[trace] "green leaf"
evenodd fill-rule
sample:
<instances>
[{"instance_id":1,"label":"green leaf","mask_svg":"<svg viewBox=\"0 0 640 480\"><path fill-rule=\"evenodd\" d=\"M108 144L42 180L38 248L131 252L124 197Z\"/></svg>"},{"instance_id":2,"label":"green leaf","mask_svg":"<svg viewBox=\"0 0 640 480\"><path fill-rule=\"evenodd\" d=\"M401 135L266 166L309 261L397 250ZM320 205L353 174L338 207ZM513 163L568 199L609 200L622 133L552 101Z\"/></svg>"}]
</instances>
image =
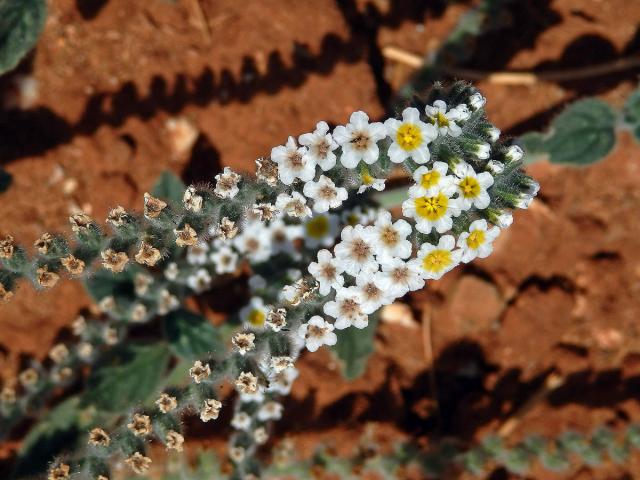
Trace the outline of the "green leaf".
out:
<instances>
[{"instance_id":1,"label":"green leaf","mask_svg":"<svg viewBox=\"0 0 640 480\"><path fill-rule=\"evenodd\" d=\"M331 348L341 365L343 376L351 381L363 374L369 357L374 350L374 341L378 318L377 314L369 316L369 323L367 327L363 329L358 329L354 327L336 331L337 339L337 344Z\"/></svg>"},{"instance_id":2,"label":"green leaf","mask_svg":"<svg viewBox=\"0 0 640 480\"><path fill-rule=\"evenodd\" d=\"M183 197L186 187L182 181L171 171L164 171L160 176L152 190L152 194L157 197L166 200L170 200L177 203L182 202Z\"/></svg>"},{"instance_id":3,"label":"green leaf","mask_svg":"<svg viewBox=\"0 0 640 480\"><path fill-rule=\"evenodd\" d=\"M615 113L607 103L596 99L586 99L574 103L554 119L550 134L544 141L544 149L548 152L551 163L568 164L579 166L591 164L604 158L613 149L616 140L615 125L616 118Z\"/></svg>"},{"instance_id":4,"label":"green leaf","mask_svg":"<svg viewBox=\"0 0 640 480\"><path fill-rule=\"evenodd\" d=\"M16 67L20 61L35 45L44 26L47 11L45 0L0 0L0 75Z\"/></svg>"},{"instance_id":5,"label":"green leaf","mask_svg":"<svg viewBox=\"0 0 640 480\"><path fill-rule=\"evenodd\" d=\"M133 298L134 294L134 285L133 280L136 268L130 267L123 272L116 274L104 269L97 270L93 275L84 282L85 287L90 296L97 302L106 297L112 294L115 298L122 297L126 297Z\"/></svg>"},{"instance_id":6,"label":"green leaf","mask_svg":"<svg viewBox=\"0 0 640 480\"><path fill-rule=\"evenodd\" d=\"M13 179L11 174L10 174L5 170L0 167L0 193L4 192L9 188L11 184Z\"/></svg>"},{"instance_id":7,"label":"green leaf","mask_svg":"<svg viewBox=\"0 0 640 480\"><path fill-rule=\"evenodd\" d=\"M179 309L168 314L164 319L165 330L171 349L179 356L188 360L193 360L201 358L211 352L224 352L224 345L220 333L206 318L184 309Z\"/></svg>"},{"instance_id":8,"label":"green leaf","mask_svg":"<svg viewBox=\"0 0 640 480\"><path fill-rule=\"evenodd\" d=\"M23 441L18 457L14 473L15 478L34 475L45 471L52 458L63 450L70 449L76 443L81 432L81 411L79 407L79 397L71 397L55 407L46 414L43 419L32 428Z\"/></svg>"},{"instance_id":9,"label":"green leaf","mask_svg":"<svg viewBox=\"0 0 640 480\"><path fill-rule=\"evenodd\" d=\"M636 139L640 142L640 90L637 90L630 95L625 104L623 111L624 119L631 129Z\"/></svg>"},{"instance_id":10,"label":"green leaf","mask_svg":"<svg viewBox=\"0 0 640 480\"><path fill-rule=\"evenodd\" d=\"M545 140L543 135L538 132L530 132L523 135L517 139L517 144L522 147L525 152L524 162L528 165L536 162L548 156L545 146Z\"/></svg>"},{"instance_id":11,"label":"green leaf","mask_svg":"<svg viewBox=\"0 0 640 480\"><path fill-rule=\"evenodd\" d=\"M141 345L129 344L113 350L106 355L93 370L88 380L87 391L83 399L83 404L93 404L99 409L110 412L116 412L128 409L137 403L143 403L150 399L156 392L166 371L170 353L165 343L158 343L153 345Z\"/></svg>"}]
</instances>

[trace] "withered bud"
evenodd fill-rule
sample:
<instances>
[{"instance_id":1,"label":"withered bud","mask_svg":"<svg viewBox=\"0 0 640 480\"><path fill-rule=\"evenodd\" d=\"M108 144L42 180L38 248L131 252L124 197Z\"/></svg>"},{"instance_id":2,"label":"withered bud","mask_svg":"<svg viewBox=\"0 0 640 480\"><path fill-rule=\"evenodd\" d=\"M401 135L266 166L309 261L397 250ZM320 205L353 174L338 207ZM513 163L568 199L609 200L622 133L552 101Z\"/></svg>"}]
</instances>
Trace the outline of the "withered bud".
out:
<instances>
[{"instance_id":1,"label":"withered bud","mask_svg":"<svg viewBox=\"0 0 640 480\"><path fill-rule=\"evenodd\" d=\"M1 283L0 284L0 302L8 302L13 296L13 292L7 290L5 286Z\"/></svg>"},{"instance_id":2,"label":"withered bud","mask_svg":"<svg viewBox=\"0 0 640 480\"><path fill-rule=\"evenodd\" d=\"M101 252L102 262L103 267L115 273L119 273L124 270L129 260L127 253L123 252L117 252L112 249L108 249Z\"/></svg>"},{"instance_id":3,"label":"withered bud","mask_svg":"<svg viewBox=\"0 0 640 480\"><path fill-rule=\"evenodd\" d=\"M237 388L241 393L248 394L255 394L258 389L257 377L250 372L241 372L238 378L236 379L235 384Z\"/></svg>"},{"instance_id":4,"label":"withered bud","mask_svg":"<svg viewBox=\"0 0 640 480\"><path fill-rule=\"evenodd\" d=\"M167 207L167 203L159 199L154 197L147 192L145 192L144 197L144 213L145 217L152 219L158 217L162 211Z\"/></svg>"},{"instance_id":5,"label":"withered bud","mask_svg":"<svg viewBox=\"0 0 640 480\"><path fill-rule=\"evenodd\" d=\"M200 417L203 422L207 422L218 418L220 410L222 406L221 402L215 399L208 399L204 401L204 406L200 414Z\"/></svg>"},{"instance_id":6,"label":"withered bud","mask_svg":"<svg viewBox=\"0 0 640 480\"><path fill-rule=\"evenodd\" d=\"M79 276L84 272L85 266L85 262L79 259L72 255L68 255L60 260L62 264L68 272L72 275Z\"/></svg>"},{"instance_id":7,"label":"withered bud","mask_svg":"<svg viewBox=\"0 0 640 480\"><path fill-rule=\"evenodd\" d=\"M53 272L49 272L47 264L36 270L36 276L38 284L44 288L51 288L56 285L60 277L57 273Z\"/></svg>"},{"instance_id":8,"label":"withered bud","mask_svg":"<svg viewBox=\"0 0 640 480\"><path fill-rule=\"evenodd\" d=\"M147 265L148 266L153 266L160 260L162 256L159 250L151 245L143 241L141 243L139 251L135 254L135 259L138 263Z\"/></svg>"},{"instance_id":9,"label":"withered bud","mask_svg":"<svg viewBox=\"0 0 640 480\"><path fill-rule=\"evenodd\" d=\"M90 431L88 443L94 446L100 446L105 447L109 446L111 439L107 432L101 428L97 427Z\"/></svg>"},{"instance_id":10,"label":"withered bud","mask_svg":"<svg viewBox=\"0 0 640 480\"><path fill-rule=\"evenodd\" d=\"M166 435L166 450L174 450L179 452L183 451L184 437L179 433L171 429Z\"/></svg>"},{"instance_id":11,"label":"withered bud","mask_svg":"<svg viewBox=\"0 0 640 480\"><path fill-rule=\"evenodd\" d=\"M120 227L124 225L128 218L128 214L125 209L121 206L117 206L111 210L108 214L106 221L116 227Z\"/></svg>"},{"instance_id":12,"label":"withered bud","mask_svg":"<svg viewBox=\"0 0 640 480\"><path fill-rule=\"evenodd\" d=\"M258 179L264 182L273 187L277 186L278 178L278 165L269 158L260 158L255 161L257 167L256 171L256 175Z\"/></svg>"},{"instance_id":13,"label":"withered bud","mask_svg":"<svg viewBox=\"0 0 640 480\"><path fill-rule=\"evenodd\" d=\"M167 413L177 408L178 403L176 397L171 396L163 392L161 395L155 402L159 410L163 413Z\"/></svg>"},{"instance_id":14,"label":"withered bud","mask_svg":"<svg viewBox=\"0 0 640 480\"><path fill-rule=\"evenodd\" d=\"M93 224L93 219L89 216L83 213L79 213L81 214L76 214L69 217L69 221L71 225L72 231L75 233L79 233L84 231L88 229L91 224Z\"/></svg>"},{"instance_id":15,"label":"withered bud","mask_svg":"<svg viewBox=\"0 0 640 480\"><path fill-rule=\"evenodd\" d=\"M147 472L152 462L150 458L145 456L138 452L136 452L125 460L125 462L134 473L141 475Z\"/></svg>"},{"instance_id":16,"label":"withered bud","mask_svg":"<svg viewBox=\"0 0 640 480\"><path fill-rule=\"evenodd\" d=\"M201 211L203 203L203 197L197 194L196 188L193 186L189 186L186 190L183 199L183 203L186 209L195 212L193 213L198 213Z\"/></svg>"},{"instance_id":17,"label":"withered bud","mask_svg":"<svg viewBox=\"0 0 640 480\"><path fill-rule=\"evenodd\" d=\"M197 233L189 224L185 224L182 229L174 229L174 233L176 236L176 244L181 247L188 246L192 246L198 243L198 238Z\"/></svg>"},{"instance_id":18,"label":"withered bud","mask_svg":"<svg viewBox=\"0 0 640 480\"><path fill-rule=\"evenodd\" d=\"M69 478L70 467L66 464L62 463L55 466L51 467L48 473L48 480L65 480Z\"/></svg>"},{"instance_id":19,"label":"withered bud","mask_svg":"<svg viewBox=\"0 0 640 480\"><path fill-rule=\"evenodd\" d=\"M238 228L235 223L236 222L231 221L228 217L223 217L218 226L217 233L216 231L217 236L223 240L228 240L232 239L236 236L238 232Z\"/></svg>"},{"instance_id":20,"label":"withered bud","mask_svg":"<svg viewBox=\"0 0 640 480\"><path fill-rule=\"evenodd\" d=\"M272 220L277 212L276 206L266 203L261 203L259 204L254 204L251 210L252 214L256 216L261 222L268 221Z\"/></svg>"},{"instance_id":21,"label":"withered bud","mask_svg":"<svg viewBox=\"0 0 640 480\"><path fill-rule=\"evenodd\" d=\"M53 243L54 237L48 233L44 233L39 239L34 242L34 246L40 254L44 255L48 254L49 251Z\"/></svg>"},{"instance_id":22,"label":"withered bud","mask_svg":"<svg viewBox=\"0 0 640 480\"><path fill-rule=\"evenodd\" d=\"M149 435L152 431L152 427L150 417L146 415L138 414L134 414L133 418L131 422L126 425L136 436L144 436Z\"/></svg>"},{"instance_id":23,"label":"withered bud","mask_svg":"<svg viewBox=\"0 0 640 480\"><path fill-rule=\"evenodd\" d=\"M14 237L7 235L4 240L0 240L0 259L6 259L8 260L12 258L14 253L15 247Z\"/></svg>"},{"instance_id":24,"label":"withered bud","mask_svg":"<svg viewBox=\"0 0 640 480\"><path fill-rule=\"evenodd\" d=\"M189 371L190 376L191 376L196 384L198 384L211 375L211 370L209 364L204 364L199 360L197 360Z\"/></svg>"},{"instance_id":25,"label":"withered bud","mask_svg":"<svg viewBox=\"0 0 640 480\"><path fill-rule=\"evenodd\" d=\"M267 314L265 323L272 328L275 332L279 332L283 328L286 326L286 310L283 308L273 309L275 308L270 308Z\"/></svg>"}]
</instances>

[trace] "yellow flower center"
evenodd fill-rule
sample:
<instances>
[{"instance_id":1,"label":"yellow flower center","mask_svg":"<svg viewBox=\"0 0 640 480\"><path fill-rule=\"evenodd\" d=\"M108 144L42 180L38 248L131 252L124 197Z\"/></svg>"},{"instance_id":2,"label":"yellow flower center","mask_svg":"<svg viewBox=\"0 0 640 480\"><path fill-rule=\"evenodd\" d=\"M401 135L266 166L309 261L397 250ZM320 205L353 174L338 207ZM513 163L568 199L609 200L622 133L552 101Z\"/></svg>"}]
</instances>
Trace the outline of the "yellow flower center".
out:
<instances>
[{"instance_id":1,"label":"yellow flower center","mask_svg":"<svg viewBox=\"0 0 640 480\"><path fill-rule=\"evenodd\" d=\"M435 170L434 170L422 175L421 182L421 186L426 189L432 188L437 185L441 177L440 171Z\"/></svg>"},{"instance_id":2,"label":"yellow flower center","mask_svg":"<svg viewBox=\"0 0 640 480\"><path fill-rule=\"evenodd\" d=\"M253 309L250 313L248 317L248 321L252 326L257 327L262 327L264 324L266 317L265 313L261 310L257 309Z\"/></svg>"},{"instance_id":3,"label":"yellow flower center","mask_svg":"<svg viewBox=\"0 0 640 480\"><path fill-rule=\"evenodd\" d=\"M432 251L425 256L423 260L423 267L426 271L433 272L439 272L447 268L452 262L451 253L449 250L437 249Z\"/></svg>"},{"instance_id":4,"label":"yellow flower center","mask_svg":"<svg viewBox=\"0 0 640 480\"><path fill-rule=\"evenodd\" d=\"M354 226L358 224L360 219L358 215L354 213L351 213L347 216L346 221L347 225Z\"/></svg>"},{"instance_id":5,"label":"yellow flower center","mask_svg":"<svg viewBox=\"0 0 640 480\"><path fill-rule=\"evenodd\" d=\"M310 220L306 225L306 232L308 236L312 238L319 239L324 238L329 232L329 219L325 216L320 216Z\"/></svg>"},{"instance_id":6,"label":"yellow flower center","mask_svg":"<svg viewBox=\"0 0 640 480\"><path fill-rule=\"evenodd\" d=\"M469 235L466 240L468 246L472 249L478 249L485 241L486 236L484 230L474 230Z\"/></svg>"},{"instance_id":7,"label":"yellow flower center","mask_svg":"<svg viewBox=\"0 0 640 480\"><path fill-rule=\"evenodd\" d=\"M479 196L481 191L481 187L477 179L473 177L466 177L459 182L459 187L464 198L474 198Z\"/></svg>"},{"instance_id":8,"label":"yellow flower center","mask_svg":"<svg viewBox=\"0 0 640 480\"><path fill-rule=\"evenodd\" d=\"M414 200L417 214L421 217L428 219L426 220L434 221L442 217L446 214L448 206L448 197L441 193L440 193L432 197L419 197Z\"/></svg>"},{"instance_id":9,"label":"yellow flower center","mask_svg":"<svg viewBox=\"0 0 640 480\"><path fill-rule=\"evenodd\" d=\"M422 135L420 130L417 125L408 123L404 123L406 124L401 125L397 132L396 137L397 142L399 146L403 149L407 151L413 150L419 146L422 142Z\"/></svg>"},{"instance_id":10,"label":"yellow flower center","mask_svg":"<svg viewBox=\"0 0 640 480\"><path fill-rule=\"evenodd\" d=\"M376 179L367 172L363 172L361 176L363 184L368 186L373 184L375 180Z\"/></svg>"},{"instance_id":11,"label":"yellow flower center","mask_svg":"<svg viewBox=\"0 0 640 480\"><path fill-rule=\"evenodd\" d=\"M447 117L442 112L438 111L435 116L436 117L432 117L435 124L439 127L448 127L450 123Z\"/></svg>"}]
</instances>

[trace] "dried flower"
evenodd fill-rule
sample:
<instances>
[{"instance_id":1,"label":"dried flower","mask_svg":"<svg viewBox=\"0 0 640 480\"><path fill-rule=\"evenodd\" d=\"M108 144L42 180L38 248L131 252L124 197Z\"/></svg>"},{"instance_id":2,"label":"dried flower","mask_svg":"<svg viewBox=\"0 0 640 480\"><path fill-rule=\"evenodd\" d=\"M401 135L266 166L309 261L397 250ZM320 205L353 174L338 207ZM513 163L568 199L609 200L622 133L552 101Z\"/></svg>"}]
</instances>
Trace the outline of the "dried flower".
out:
<instances>
[{"instance_id":1,"label":"dried flower","mask_svg":"<svg viewBox=\"0 0 640 480\"><path fill-rule=\"evenodd\" d=\"M101 312L106 313L107 313L113 310L116 306L115 298L111 295L104 297L98 302L98 307Z\"/></svg>"},{"instance_id":2,"label":"dried flower","mask_svg":"<svg viewBox=\"0 0 640 480\"><path fill-rule=\"evenodd\" d=\"M108 249L100 253L103 261L102 263L105 268L115 273L119 273L123 271L125 267L129 260L127 253L123 252L117 252L112 249Z\"/></svg>"},{"instance_id":3,"label":"dried flower","mask_svg":"<svg viewBox=\"0 0 640 480\"><path fill-rule=\"evenodd\" d=\"M97 427L90 431L88 443L94 446L101 446L105 447L109 446L111 440L110 437L104 429Z\"/></svg>"},{"instance_id":4,"label":"dried flower","mask_svg":"<svg viewBox=\"0 0 640 480\"><path fill-rule=\"evenodd\" d=\"M261 222L272 220L277 212L277 209L273 205L266 203L260 203L258 204L254 204L251 208L252 214L256 216Z\"/></svg>"},{"instance_id":5,"label":"dried flower","mask_svg":"<svg viewBox=\"0 0 640 480\"><path fill-rule=\"evenodd\" d=\"M271 366L276 372L280 372L288 368L293 366L293 359L289 356L275 356L271 358Z\"/></svg>"},{"instance_id":6,"label":"dried flower","mask_svg":"<svg viewBox=\"0 0 640 480\"><path fill-rule=\"evenodd\" d=\"M222 406L222 403L215 399L208 399L204 401L204 405L203 409L200 414L200 417L203 422L207 422L211 420L214 420L218 418L220 410Z\"/></svg>"},{"instance_id":7,"label":"dried flower","mask_svg":"<svg viewBox=\"0 0 640 480\"><path fill-rule=\"evenodd\" d=\"M66 464L62 463L56 466L51 467L48 473L48 480L65 480L69 478L70 467Z\"/></svg>"},{"instance_id":8,"label":"dried flower","mask_svg":"<svg viewBox=\"0 0 640 480\"><path fill-rule=\"evenodd\" d=\"M153 278L149 275L142 273L136 273L134 280L134 287L136 295L141 296L145 295L148 291L148 287L153 283Z\"/></svg>"},{"instance_id":9,"label":"dried flower","mask_svg":"<svg viewBox=\"0 0 640 480\"><path fill-rule=\"evenodd\" d=\"M268 439L268 435L266 429L263 427L258 427L254 432L253 437L254 435L254 439L257 444L262 445L266 443Z\"/></svg>"},{"instance_id":10,"label":"dried flower","mask_svg":"<svg viewBox=\"0 0 640 480\"><path fill-rule=\"evenodd\" d=\"M149 435L152 431L152 427L150 417L146 415L138 414L134 414L133 418L131 422L126 425L136 436L144 436Z\"/></svg>"},{"instance_id":11,"label":"dried flower","mask_svg":"<svg viewBox=\"0 0 640 480\"><path fill-rule=\"evenodd\" d=\"M78 233L86 231L93 222L93 219L89 216L83 213L79 213L81 214L76 214L69 217L69 221L71 225L72 230L74 233Z\"/></svg>"},{"instance_id":12,"label":"dried flower","mask_svg":"<svg viewBox=\"0 0 640 480\"><path fill-rule=\"evenodd\" d=\"M193 213L198 213L201 211L203 203L203 196L197 195L195 186L189 186L186 190L183 199L183 203L186 209L195 212Z\"/></svg>"},{"instance_id":13,"label":"dried flower","mask_svg":"<svg viewBox=\"0 0 640 480\"><path fill-rule=\"evenodd\" d=\"M119 340L119 336L117 331L115 328L109 327L104 330L103 334L103 338L106 344L109 345L113 345L117 344Z\"/></svg>"},{"instance_id":14,"label":"dried flower","mask_svg":"<svg viewBox=\"0 0 640 480\"><path fill-rule=\"evenodd\" d=\"M106 221L116 227L120 227L124 225L128 218L128 214L125 209L121 206L117 206L111 210L108 214Z\"/></svg>"},{"instance_id":15,"label":"dried flower","mask_svg":"<svg viewBox=\"0 0 640 480\"><path fill-rule=\"evenodd\" d=\"M147 265L148 266L154 266L161 258L161 254L159 250L151 245L143 241L140 246L139 252L135 255L135 259L138 263Z\"/></svg>"},{"instance_id":16,"label":"dried flower","mask_svg":"<svg viewBox=\"0 0 640 480\"><path fill-rule=\"evenodd\" d=\"M255 161L257 167L256 171L256 175L259 180L263 181L274 188L277 185L278 165L269 158L260 158Z\"/></svg>"},{"instance_id":17,"label":"dried flower","mask_svg":"<svg viewBox=\"0 0 640 480\"><path fill-rule=\"evenodd\" d=\"M63 362L67 358L69 354L69 350L65 345L60 343L54 346L49 352L49 356L54 363L59 364Z\"/></svg>"},{"instance_id":18,"label":"dried flower","mask_svg":"<svg viewBox=\"0 0 640 480\"><path fill-rule=\"evenodd\" d=\"M174 430L170 430L166 435L166 450L174 450L179 452L183 452L184 436Z\"/></svg>"},{"instance_id":19,"label":"dried flower","mask_svg":"<svg viewBox=\"0 0 640 480\"><path fill-rule=\"evenodd\" d=\"M61 263L67 270L70 274L75 275L80 275L84 272L85 266L85 262L79 259L72 255L69 255L61 259Z\"/></svg>"},{"instance_id":20,"label":"dried flower","mask_svg":"<svg viewBox=\"0 0 640 480\"><path fill-rule=\"evenodd\" d=\"M80 358L86 361L89 360L93 352L93 347L91 343L87 342L81 342L77 347L77 353Z\"/></svg>"},{"instance_id":21,"label":"dried flower","mask_svg":"<svg viewBox=\"0 0 640 480\"><path fill-rule=\"evenodd\" d=\"M58 281L60 277L57 273L53 272L49 272L47 264L36 270L36 277L39 285L45 288L52 288Z\"/></svg>"},{"instance_id":22,"label":"dried flower","mask_svg":"<svg viewBox=\"0 0 640 480\"><path fill-rule=\"evenodd\" d=\"M277 309L271 308L267 314L266 321L265 323L272 328L273 331L278 332L286 326L286 310L283 308L279 308Z\"/></svg>"},{"instance_id":23,"label":"dried flower","mask_svg":"<svg viewBox=\"0 0 640 480\"><path fill-rule=\"evenodd\" d=\"M225 167L223 173L215 175L216 183L214 193L221 198L232 198L236 196L239 190L238 185L241 179L241 176L234 172L229 167Z\"/></svg>"},{"instance_id":24,"label":"dried flower","mask_svg":"<svg viewBox=\"0 0 640 480\"><path fill-rule=\"evenodd\" d=\"M233 462L238 463L242 462L245 458L246 452L244 448L239 446L234 446L230 448L229 453L229 457Z\"/></svg>"},{"instance_id":25,"label":"dried flower","mask_svg":"<svg viewBox=\"0 0 640 480\"><path fill-rule=\"evenodd\" d=\"M165 393L162 393L160 397L154 402L158 407L159 410L163 413L167 413L177 408L178 403L176 398Z\"/></svg>"},{"instance_id":26,"label":"dried flower","mask_svg":"<svg viewBox=\"0 0 640 480\"><path fill-rule=\"evenodd\" d=\"M7 404L11 404L15 402L16 400L16 392L14 388L7 386L5 386L0 392L0 402Z\"/></svg>"},{"instance_id":27,"label":"dried flower","mask_svg":"<svg viewBox=\"0 0 640 480\"><path fill-rule=\"evenodd\" d=\"M152 219L157 218L161 213L167 206L167 203L159 199L154 197L147 192L145 192L144 197L144 214L146 218Z\"/></svg>"},{"instance_id":28,"label":"dried flower","mask_svg":"<svg viewBox=\"0 0 640 480\"><path fill-rule=\"evenodd\" d=\"M196 384L200 383L206 378L210 376L211 372L210 366L208 364L204 364L199 360L197 360L189 371L190 376L191 376Z\"/></svg>"},{"instance_id":29,"label":"dried flower","mask_svg":"<svg viewBox=\"0 0 640 480\"><path fill-rule=\"evenodd\" d=\"M138 452L135 453L126 459L125 458L125 463L129 466L134 473L141 475L147 472L149 468L151 463L151 459L145 456Z\"/></svg>"},{"instance_id":30,"label":"dried flower","mask_svg":"<svg viewBox=\"0 0 640 480\"><path fill-rule=\"evenodd\" d=\"M131 321L136 323L140 323L145 321L147 316L148 310L147 312L147 307L143 304L137 303L133 308L131 312Z\"/></svg>"},{"instance_id":31,"label":"dried flower","mask_svg":"<svg viewBox=\"0 0 640 480\"><path fill-rule=\"evenodd\" d=\"M0 283L0 301L6 302L10 300L13 296L13 292L10 291L5 288L4 284Z\"/></svg>"},{"instance_id":32,"label":"dried flower","mask_svg":"<svg viewBox=\"0 0 640 480\"><path fill-rule=\"evenodd\" d=\"M39 239L34 242L34 246L40 254L44 255L48 254L49 250L53 243L53 236L48 233L44 233Z\"/></svg>"},{"instance_id":33,"label":"dried flower","mask_svg":"<svg viewBox=\"0 0 640 480\"><path fill-rule=\"evenodd\" d=\"M157 313L160 315L165 315L172 311L176 309L180 306L180 302L176 296L171 294L167 289L163 289L160 293L160 298L158 301Z\"/></svg>"},{"instance_id":34,"label":"dried flower","mask_svg":"<svg viewBox=\"0 0 640 480\"><path fill-rule=\"evenodd\" d=\"M236 236L238 232L238 228L235 223L236 222L231 221L228 217L223 217L218 226L216 234L218 237L224 240L228 240L232 239Z\"/></svg>"},{"instance_id":35,"label":"dried flower","mask_svg":"<svg viewBox=\"0 0 640 480\"><path fill-rule=\"evenodd\" d=\"M257 392L258 388L257 377L250 372L241 372L238 378L236 379L235 384L239 391L244 394L253 394Z\"/></svg>"},{"instance_id":36,"label":"dried flower","mask_svg":"<svg viewBox=\"0 0 640 480\"><path fill-rule=\"evenodd\" d=\"M283 293L285 300L289 302L293 306L297 306L302 302L308 300L318 288L318 284L309 282L304 279L300 279L293 285L288 285L283 288Z\"/></svg>"},{"instance_id":37,"label":"dried flower","mask_svg":"<svg viewBox=\"0 0 640 480\"><path fill-rule=\"evenodd\" d=\"M197 233L189 224L185 224L182 229L174 229L174 233L176 236L176 244L181 247L188 246L192 246L198 244L198 237Z\"/></svg>"},{"instance_id":38,"label":"dried flower","mask_svg":"<svg viewBox=\"0 0 640 480\"><path fill-rule=\"evenodd\" d=\"M249 351L253 350L255 347L254 341L256 336L252 333L236 333L232 339L232 342L234 346L241 355L245 355Z\"/></svg>"}]
</instances>

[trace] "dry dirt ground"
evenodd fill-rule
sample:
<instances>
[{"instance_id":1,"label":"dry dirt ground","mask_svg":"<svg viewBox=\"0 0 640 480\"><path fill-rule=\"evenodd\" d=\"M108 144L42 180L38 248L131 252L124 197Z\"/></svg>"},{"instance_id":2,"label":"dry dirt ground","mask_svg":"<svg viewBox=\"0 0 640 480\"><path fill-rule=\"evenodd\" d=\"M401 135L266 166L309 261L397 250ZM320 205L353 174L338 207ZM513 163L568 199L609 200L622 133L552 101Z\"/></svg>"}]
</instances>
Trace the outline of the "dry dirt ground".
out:
<instances>
[{"instance_id":1,"label":"dry dirt ground","mask_svg":"<svg viewBox=\"0 0 640 480\"><path fill-rule=\"evenodd\" d=\"M101 219L114 204L139 208L141 197L162 170L171 169L187 180L209 180L225 165L250 171L254 160L291 135L310 130L319 119L341 124L359 108L380 119L394 92L410 75L410 68L383 59L380 48L392 45L420 55L435 51L469 3L393 1L271 0L240 2L233 0L90 0L52 0L45 31L35 54L23 64L19 73L31 73L38 83L38 95L25 110L0 110L0 162L15 177L12 187L0 197L0 231L28 245L44 231L62 230L69 213L81 208ZM580 170L538 162L529 170L541 183L540 197L529 212L517 213L515 224L500 237L494 256L452 273L406 300L408 311L382 323L365 376L351 383L344 382L327 352L306 356L279 431L289 433L304 455L325 440L346 453L368 426L387 439L449 435L471 440L498 429L555 372L565 382L523 416L507 440L516 440L525 433L555 434L570 427L585 433L598 424L621 425L640 416L640 326L638 322L640 285L640 188L640 146L623 132L613 153L602 163ZM640 4L624 0L526 0L516 11L516 23L506 35L484 37L468 67L483 70L572 68L625 56L640 48ZM508 136L543 127L566 102L584 95L597 95L618 106L637 82L637 70L579 83L508 86L481 81L478 85L488 98L488 115ZM43 356L57 334L88 301L79 283L63 282L51 292L37 293L24 287L12 303L0 307L0 371L10 375L23 355ZM563 478L635 478L640 475L640 459L636 455L627 466L576 470ZM183 119L198 131L194 146L181 147L168 129L168 119ZM5 92L15 77L7 77L0 84ZM534 472L531 478L552 478L546 473ZM205 430L197 441L207 444ZM491 478L507 478L499 470Z\"/></svg>"}]
</instances>

